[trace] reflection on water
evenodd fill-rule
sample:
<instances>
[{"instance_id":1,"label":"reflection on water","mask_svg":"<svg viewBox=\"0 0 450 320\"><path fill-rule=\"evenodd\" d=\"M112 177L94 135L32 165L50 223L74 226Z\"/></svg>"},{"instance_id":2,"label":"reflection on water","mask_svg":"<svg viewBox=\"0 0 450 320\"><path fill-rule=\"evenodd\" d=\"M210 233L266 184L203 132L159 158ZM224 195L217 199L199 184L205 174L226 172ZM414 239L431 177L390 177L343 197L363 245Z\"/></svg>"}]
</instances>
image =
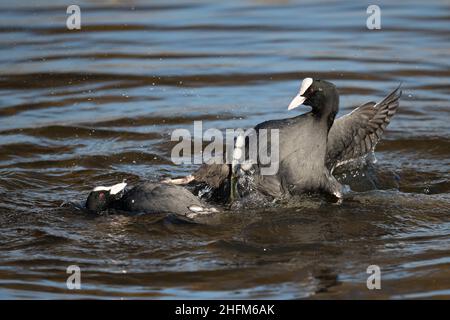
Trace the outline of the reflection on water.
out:
<instances>
[{"instance_id":1,"label":"reflection on water","mask_svg":"<svg viewBox=\"0 0 450 320\"><path fill-rule=\"evenodd\" d=\"M151 298L438 298L450 296L450 187L449 164L450 153L449 106L450 70L448 61L450 25L449 2L436 0L394 4L381 1L382 31L370 31L365 28L367 3L341 2L252 1L153 3L142 1L81 1L82 31L70 32L65 29L65 1L22 1L0 4L0 92L0 298L140 297ZM377 166L367 173L344 172L341 176L353 189L342 205L332 205L321 199L307 197L281 207L242 212L230 211L191 224L171 216L90 216L76 209L59 206L66 201L82 201L94 185L109 185L126 178L130 182L188 174L195 166L174 166L170 160L170 132L177 127L191 129L193 120L204 120L204 127L230 128L249 127L265 120L293 116L286 109L302 78L309 76L331 80L338 86L341 96L341 115L350 111L357 104L380 98L402 82L404 89L401 107L377 149ZM82 290L75 293L66 289L66 267L75 263L82 269ZM368 291L366 268L375 263L382 269L382 290Z\"/></svg>"}]
</instances>

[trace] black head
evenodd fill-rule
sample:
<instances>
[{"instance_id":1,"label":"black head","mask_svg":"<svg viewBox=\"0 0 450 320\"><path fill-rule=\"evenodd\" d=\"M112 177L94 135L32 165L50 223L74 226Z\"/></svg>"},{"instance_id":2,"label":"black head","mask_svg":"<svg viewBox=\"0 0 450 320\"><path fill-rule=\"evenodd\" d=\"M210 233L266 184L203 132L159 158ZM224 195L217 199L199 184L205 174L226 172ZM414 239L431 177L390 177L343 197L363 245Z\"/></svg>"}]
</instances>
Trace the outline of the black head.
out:
<instances>
[{"instance_id":1,"label":"black head","mask_svg":"<svg viewBox=\"0 0 450 320\"><path fill-rule=\"evenodd\" d=\"M331 83L327 81L309 78L305 78L302 82L299 92L290 103L288 110L291 110L300 106L303 105L311 106L314 112L325 114L332 112L336 113L338 108L339 98L336 87Z\"/></svg>"},{"instance_id":2,"label":"black head","mask_svg":"<svg viewBox=\"0 0 450 320\"><path fill-rule=\"evenodd\" d=\"M95 213L99 213L109 208L114 201L120 198L125 187L127 183L121 183L110 187L102 187L104 186L94 188L91 192L88 197L85 205L87 210Z\"/></svg>"}]
</instances>

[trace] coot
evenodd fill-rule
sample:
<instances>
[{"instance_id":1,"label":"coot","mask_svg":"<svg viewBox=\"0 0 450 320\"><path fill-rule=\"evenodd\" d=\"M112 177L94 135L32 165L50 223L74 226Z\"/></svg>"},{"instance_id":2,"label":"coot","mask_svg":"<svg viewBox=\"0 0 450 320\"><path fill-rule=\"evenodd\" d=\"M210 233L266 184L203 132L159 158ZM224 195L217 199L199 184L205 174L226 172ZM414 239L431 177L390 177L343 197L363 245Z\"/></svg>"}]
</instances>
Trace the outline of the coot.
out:
<instances>
[{"instance_id":1,"label":"coot","mask_svg":"<svg viewBox=\"0 0 450 320\"><path fill-rule=\"evenodd\" d=\"M159 213L170 213L184 215L191 217L199 214L216 212L216 209L204 203L200 200L188 190L182 187L174 185L151 182L145 182L137 185L129 190L125 190L126 183L120 183L110 187L96 187L90 192L85 205L90 212L99 213L108 209L113 209L135 213L146 213L150 214Z\"/></svg>"},{"instance_id":2,"label":"coot","mask_svg":"<svg viewBox=\"0 0 450 320\"><path fill-rule=\"evenodd\" d=\"M311 111L292 118L268 121L258 124L255 128L257 133L261 129L279 129L279 171L273 175L259 175L260 163L255 164L248 170L240 175L252 174L255 189L260 192L273 197L310 192L324 192L342 199L342 186L332 175L333 170L340 165L362 158L373 152L383 133L398 108L401 91L399 87L378 103L368 102L356 108L350 113L334 120L339 108L339 95L335 86L329 81L307 78L302 83L299 92L288 106L289 111L301 105L311 106ZM204 165L187 179L174 180L175 183L204 183L216 190L225 184L230 185L232 180L232 166L225 164L216 164L212 165ZM233 190L232 186L226 190ZM267 139L270 143L270 134ZM229 195L223 197L228 199Z\"/></svg>"}]
</instances>

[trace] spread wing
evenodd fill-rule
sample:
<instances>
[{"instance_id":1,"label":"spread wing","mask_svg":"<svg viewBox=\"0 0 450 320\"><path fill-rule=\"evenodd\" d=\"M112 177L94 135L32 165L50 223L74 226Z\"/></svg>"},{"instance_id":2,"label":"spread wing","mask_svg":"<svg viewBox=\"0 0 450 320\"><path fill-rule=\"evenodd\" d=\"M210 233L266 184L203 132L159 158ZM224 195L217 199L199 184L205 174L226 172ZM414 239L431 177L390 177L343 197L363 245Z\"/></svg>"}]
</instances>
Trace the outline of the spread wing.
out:
<instances>
[{"instance_id":1,"label":"spread wing","mask_svg":"<svg viewBox=\"0 0 450 320\"><path fill-rule=\"evenodd\" d=\"M331 171L336 167L342 164L358 159L374 150L375 147L381 138L383 133L393 116L396 112L399 105L399 100L402 93L399 87L378 103L370 102L360 106L350 113L335 120L328 134L327 153L326 165Z\"/></svg>"}]
</instances>

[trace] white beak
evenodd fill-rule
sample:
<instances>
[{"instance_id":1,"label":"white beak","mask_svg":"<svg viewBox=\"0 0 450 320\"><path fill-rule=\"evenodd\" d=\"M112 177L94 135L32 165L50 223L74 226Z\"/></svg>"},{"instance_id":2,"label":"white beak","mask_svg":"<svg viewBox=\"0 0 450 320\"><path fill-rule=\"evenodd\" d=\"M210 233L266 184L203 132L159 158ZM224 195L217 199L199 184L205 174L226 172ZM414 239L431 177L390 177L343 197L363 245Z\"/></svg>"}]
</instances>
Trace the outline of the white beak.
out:
<instances>
[{"instance_id":1,"label":"white beak","mask_svg":"<svg viewBox=\"0 0 450 320\"><path fill-rule=\"evenodd\" d=\"M293 99L289 105L287 110L291 110L298 107L302 105L306 99L303 95L312 84L313 83L313 79L311 78L305 78L302 82L299 92Z\"/></svg>"},{"instance_id":2,"label":"white beak","mask_svg":"<svg viewBox=\"0 0 450 320\"><path fill-rule=\"evenodd\" d=\"M297 94L290 103L288 107L288 110L291 110L300 106L301 106L306 99L306 98L302 96L299 94Z\"/></svg>"}]
</instances>

